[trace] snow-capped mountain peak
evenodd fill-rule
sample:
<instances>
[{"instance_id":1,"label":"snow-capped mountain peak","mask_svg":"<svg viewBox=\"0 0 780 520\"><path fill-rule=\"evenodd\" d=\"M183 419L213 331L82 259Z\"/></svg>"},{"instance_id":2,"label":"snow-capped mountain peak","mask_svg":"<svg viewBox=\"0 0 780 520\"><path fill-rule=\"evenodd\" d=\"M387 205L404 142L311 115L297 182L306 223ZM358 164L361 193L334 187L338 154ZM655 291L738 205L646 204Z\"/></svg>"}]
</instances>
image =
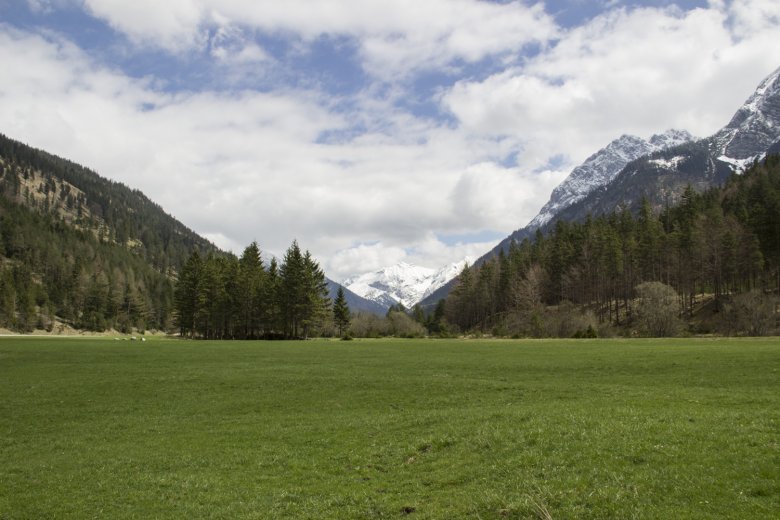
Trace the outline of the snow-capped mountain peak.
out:
<instances>
[{"instance_id":1,"label":"snow-capped mountain peak","mask_svg":"<svg viewBox=\"0 0 780 520\"><path fill-rule=\"evenodd\" d=\"M620 171L630 162L650 153L685 143L694 139L687 131L671 129L661 134L656 134L647 140L631 135L623 135L592 155L582 164L574 168L568 177L554 189L549 200L527 226L528 229L537 229L546 223L560 211L584 198L595 189L609 184Z\"/></svg>"},{"instance_id":2,"label":"snow-capped mountain peak","mask_svg":"<svg viewBox=\"0 0 780 520\"><path fill-rule=\"evenodd\" d=\"M714 155L722 161L736 167L748 163L758 158L775 142L780 131L780 67L764 80L746 102L737 110L730 123L710 138L716 150Z\"/></svg>"},{"instance_id":3,"label":"snow-capped mountain peak","mask_svg":"<svg viewBox=\"0 0 780 520\"><path fill-rule=\"evenodd\" d=\"M449 265L437 270L411 264L404 262L372 272L350 278L343 282L344 287L364 298L374 301L387 308L400 303L407 309L411 308L427 296L459 274L467 260L463 260Z\"/></svg>"}]
</instances>

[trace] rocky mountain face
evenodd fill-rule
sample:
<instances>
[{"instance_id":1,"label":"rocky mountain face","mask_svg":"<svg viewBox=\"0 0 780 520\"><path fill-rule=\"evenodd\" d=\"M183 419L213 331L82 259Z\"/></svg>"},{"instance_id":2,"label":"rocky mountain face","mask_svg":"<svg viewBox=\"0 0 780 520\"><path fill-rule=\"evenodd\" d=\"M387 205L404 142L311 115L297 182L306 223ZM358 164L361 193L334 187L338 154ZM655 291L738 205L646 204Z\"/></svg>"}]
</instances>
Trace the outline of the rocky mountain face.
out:
<instances>
[{"instance_id":1,"label":"rocky mountain face","mask_svg":"<svg viewBox=\"0 0 780 520\"><path fill-rule=\"evenodd\" d=\"M674 130L653 137L646 141L630 136L623 136L590 157L573 171L554 191L549 201L528 225L514 232L483 257L477 263L507 249L511 243L533 238L537 231L546 232L557 220L574 221L583 219L588 216L608 213L619 208L635 209L644 197L657 208L677 203L688 184L698 191L722 184L731 174L760 159L768 152L778 153L780 148L780 67L762 81L750 98L740 107L726 126L707 139L693 140L687 132ZM423 306L431 306L448 294L454 282L450 282L423 301Z\"/></svg>"},{"instance_id":2,"label":"rocky mountain face","mask_svg":"<svg viewBox=\"0 0 780 520\"><path fill-rule=\"evenodd\" d=\"M554 189L549 200L525 228L534 230L544 225L563 209L581 200L594 190L609 184L628 163L650 153L676 146L695 139L685 130L670 130L662 134L653 135L649 140L629 135L624 135L610 143L604 148L595 153L579 166L575 167L566 179Z\"/></svg>"},{"instance_id":3,"label":"rocky mountain face","mask_svg":"<svg viewBox=\"0 0 780 520\"><path fill-rule=\"evenodd\" d=\"M735 114L729 123L709 139L713 153L718 160L741 167L748 161L752 162L764 154L770 146L774 144L780 136L780 67L762 82L755 92Z\"/></svg>"},{"instance_id":4,"label":"rocky mountain face","mask_svg":"<svg viewBox=\"0 0 780 520\"><path fill-rule=\"evenodd\" d=\"M448 265L438 270L417 266L403 262L374 272L361 275L345 280L343 284L345 288L363 298L373 302L386 310L399 303L408 309L413 307L456 276L463 268L465 261Z\"/></svg>"},{"instance_id":5,"label":"rocky mountain face","mask_svg":"<svg viewBox=\"0 0 780 520\"><path fill-rule=\"evenodd\" d=\"M502 250L506 251L512 242L520 243L523 239L531 239L538 229L543 229L566 213L568 208L586 206L582 202L593 194L590 200L598 199L598 194L605 190L628 165L642 157L672 149L695 141L693 136L685 130L672 130L644 139L636 136L624 135L610 143L604 148L596 152L580 165L574 168L564 181L554 189L549 200L535 217L524 227L512 233L484 257L489 258Z\"/></svg>"},{"instance_id":6,"label":"rocky mountain face","mask_svg":"<svg viewBox=\"0 0 780 520\"><path fill-rule=\"evenodd\" d=\"M588 214L595 215L611 212L620 207L635 209L644 197L657 209L678 203L683 192L688 185L699 191L722 184L732 173L740 171L753 162L761 159L780 138L780 68L765 79L745 103L740 107L727 125L710 137L672 147L646 155L626 165L610 183L592 192L556 215L554 219L577 220L585 218Z\"/></svg>"}]
</instances>

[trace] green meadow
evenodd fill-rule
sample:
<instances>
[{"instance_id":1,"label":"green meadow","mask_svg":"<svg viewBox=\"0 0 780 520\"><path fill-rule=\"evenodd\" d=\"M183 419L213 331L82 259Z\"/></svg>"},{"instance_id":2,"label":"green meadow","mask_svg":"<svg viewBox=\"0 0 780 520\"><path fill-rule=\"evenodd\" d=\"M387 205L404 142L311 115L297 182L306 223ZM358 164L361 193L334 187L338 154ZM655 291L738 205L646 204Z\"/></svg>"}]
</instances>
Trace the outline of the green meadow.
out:
<instances>
[{"instance_id":1,"label":"green meadow","mask_svg":"<svg viewBox=\"0 0 780 520\"><path fill-rule=\"evenodd\" d=\"M561 519L778 518L780 514L780 339L574 340L527 341L399 340L268 342L218 342L151 339L143 343L108 339L0 338L0 519L38 518L390 518Z\"/></svg>"}]
</instances>

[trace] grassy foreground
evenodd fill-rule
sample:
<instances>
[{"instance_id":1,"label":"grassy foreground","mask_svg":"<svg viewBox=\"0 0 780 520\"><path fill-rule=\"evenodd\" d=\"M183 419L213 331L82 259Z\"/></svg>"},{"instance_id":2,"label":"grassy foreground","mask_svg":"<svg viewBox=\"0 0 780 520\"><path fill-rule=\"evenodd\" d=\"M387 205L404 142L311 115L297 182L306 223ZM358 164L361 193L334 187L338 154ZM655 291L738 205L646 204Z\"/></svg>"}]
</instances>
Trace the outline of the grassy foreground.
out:
<instances>
[{"instance_id":1,"label":"grassy foreground","mask_svg":"<svg viewBox=\"0 0 780 520\"><path fill-rule=\"evenodd\" d=\"M780 511L780 339L531 341L395 341L230 343L152 340L143 343L93 339L1 338L0 343L0 519L41 518L776 518Z\"/></svg>"}]
</instances>

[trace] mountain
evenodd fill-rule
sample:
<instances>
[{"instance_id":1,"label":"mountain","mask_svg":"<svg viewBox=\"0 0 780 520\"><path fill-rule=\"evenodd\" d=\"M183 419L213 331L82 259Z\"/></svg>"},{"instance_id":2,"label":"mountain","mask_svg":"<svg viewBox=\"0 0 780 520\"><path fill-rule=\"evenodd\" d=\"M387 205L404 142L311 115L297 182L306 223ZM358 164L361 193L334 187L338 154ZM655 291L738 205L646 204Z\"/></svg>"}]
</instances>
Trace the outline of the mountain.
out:
<instances>
[{"instance_id":1,"label":"mountain","mask_svg":"<svg viewBox=\"0 0 780 520\"><path fill-rule=\"evenodd\" d=\"M608 213L619 208L635 210L643 199L648 200L656 209L677 203L688 185L699 191L720 185L734 172L740 171L765 155L780 139L780 67L762 81L755 91L737 111L727 125L710 137L694 141L687 132L673 130L644 141L632 136L623 136L596 153L575 169L554 191L549 201L528 225L514 232L475 263L481 263L509 247L511 243L531 239L537 231L548 232L557 220L578 221L593 215ZM448 294L455 281L445 285L422 302L424 307L429 308Z\"/></svg>"},{"instance_id":2,"label":"mountain","mask_svg":"<svg viewBox=\"0 0 780 520\"><path fill-rule=\"evenodd\" d=\"M206 254L219 254L218 249L168 214L139 191L101 177L97 173L72 162L31 147L0 134L0 288L0 326L20 331L70 326L94 330L168 329L173 321L173 279L193 250Z\"/></svg>"},{"instance_id":3,"label":"mountain","mask_svg":"<svg viewBox=\"0 0 780 520\"><path fill-rule=\"evenodd\" d=\"M780 138L780 67L761 83L755 92L735 114L727 125L708 140L711 147L711 151L717 160L741 169L747 164L759 159Z\"/></svg>"},{"instance_id":4,"label":"mountain","mask_svg":"<svg viewBox=\"0 0 780 520\"><path fill-rule=\"evenodd\" d=\"M465 261L448 265L438 270L417 266L404 262L345 280L343 286L352 292L381 306L386 310L399 303L408 309L414 306L457 275L463 268Z\"/></svg>"},{"instance_id":5,"label":"mountain","mask_svg":"<svg viewBox=\"0 0 780 520\"><path fill-rule=\"evenodd\" d=\"M549 200L525 228L530 231L537 229L548 222L563 209L581 200L595 189L609 184L622 169L630 162L648 154L694 140L686 130L670 130L662 134L653 135L649 140L629 135L624 135L610 143L604 148L595 153L579 166L575 167L565 180L554 189Z\"/></svg>"},{"instance_id":6,"label":"mountain","mask_svg":"<svg viewBox=\"0 0 780 520\"><path fill-rule=\"evenodd\" d=\"M90 232L102 242L114 244L129 250L163 273L173 272L184 263L192 250L197 249L204 253L217 251L216 246L190 229L170 215L141 192L102 177L93 171L73 162L29 146L0 134L0 158L2 194L5 199L25 206L39 213L51 216L70 226Z\"/></svg>"},{"instance_id":7,"label":"mountain","mask_svg":"<svg viewBox=\"0 0 780 520\"><path fill-rule=\"evenodd\" d=\"M568 221L585 219L588 215L597 215L611 212L620 207L635 210L644 198L657 209L678 203L688 185L699 192L723 184L730 175L761 159L780 138L780 67L767 77L745 103L740 107L727 125L708 138L683 144L645 155L626 165L610 183L593 191L580 200L559 212L554 218Z\"/></svg>"},{"instance_id":8,"label":"mountain","mask_svg":"<svg viewBox=\"0 0 780 520\"><path fill-rule=\"evenodd\" d=\"M344 291L344 297L351 312L356 313L363 312L382 316L386 314L388 308L374 301L362 297L330 279L326 277L326 282L328 287L329 297L333 302L336 299L339 287L342 287Z\"/></svg>"},{"instance_id":9,"label":"mountain","mask_svg":"<svg viewBox=\"0 0 780 520\"><path fill-rule=\"evenodd\" d=\"M501 250L506 251L512 242L520 243L525 239L532 238L536 230L546 225L564 210L582 200L589 194L609 184L624 167L632 161L650 153L677 146L695 139L687 131L671 129L661 134L653 135L649 140L630 135L623 135L589 157L581 164L573 169L569 175L553 191L550 198L535 217L524 227L514 232L488 253L476 261L480 265L484 260L497 254ZM446 297L453 285L457 271L453 277L427 296L422 302L423 308L431 308L441 299Z\"/></svg>"}]
</instances>

